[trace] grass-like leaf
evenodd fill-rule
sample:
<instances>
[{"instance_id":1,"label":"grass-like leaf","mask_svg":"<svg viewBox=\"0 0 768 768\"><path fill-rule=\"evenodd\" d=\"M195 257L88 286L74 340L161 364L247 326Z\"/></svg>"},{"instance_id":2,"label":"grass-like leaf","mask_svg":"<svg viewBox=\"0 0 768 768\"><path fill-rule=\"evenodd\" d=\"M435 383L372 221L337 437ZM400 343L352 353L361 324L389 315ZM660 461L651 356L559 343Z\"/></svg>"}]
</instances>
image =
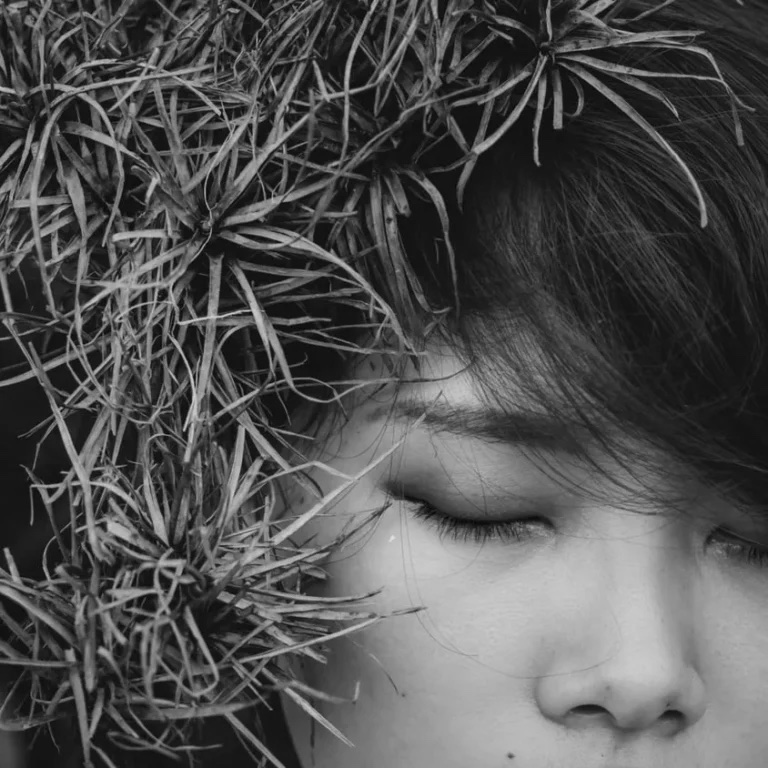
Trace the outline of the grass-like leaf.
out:
<instances>
[{"instance_id":1,"label":"grass-like leaf","mask_svg":"<svg viewBox=\"0 0 768 768\"><path fill-rule=\"evenodd\" d=\"M431 306L404 249L400 226L417 205L430 207L443 231L448 272L456 277L447 200L435 180L439 171L455 170L460 201L477 161L522 120L530 120L532 158L543 164L542 130L563 130L600 99L664 150L690 181L705 226L704 196L681 154L631 101L633 95L660 103L676 118L680 105L659 83L692 80L718 87L731 99L737 141L743 142L737 100L696 30L651 29L670 0L633 16L624 0L543 0L519 5L488 0L343 0L176 0L172 4L90 0L14 0L0 4L0 283L3 328L20 349L23 364L1 372L0 387L35 381L44 388L48 410L41 431L58 434L70 465L59 481L45 486L30 471L30 481L52 525L41 580L22 578L9 552L0 577L0 661L18 676L4 717L31 729L62 721L77 730L83 765L116 766L121 750L142 746L166 755L189 753L188 724L203 717L223 716L253 751L278 761L236 715L278 686L324 727L345 738L311 703L324 695L284 676L285 657L321 658L324 643L381 620L363 607L369 595L325 600L302 593L307 579L320 579L329 550L294 544L306 522L330 507L343 490L319 500L303 515L274 520L281 485L302 485L307 464L290 447L295 437L273 421L285 398L327 405L364 386L361 381L310 382L300 366L306 350L369 355L383 338L408 351L411 338L448 308ZM656 53L688 58L702 67L695 75L652 69ZM352 308L358 314L357 339L339 319ZM436 147L447 158L442 169L429 165ZM53 385L62 372L70 378L64 390ZM374 514L337 542L364 530Z\"/></svg>"}]
</instances>

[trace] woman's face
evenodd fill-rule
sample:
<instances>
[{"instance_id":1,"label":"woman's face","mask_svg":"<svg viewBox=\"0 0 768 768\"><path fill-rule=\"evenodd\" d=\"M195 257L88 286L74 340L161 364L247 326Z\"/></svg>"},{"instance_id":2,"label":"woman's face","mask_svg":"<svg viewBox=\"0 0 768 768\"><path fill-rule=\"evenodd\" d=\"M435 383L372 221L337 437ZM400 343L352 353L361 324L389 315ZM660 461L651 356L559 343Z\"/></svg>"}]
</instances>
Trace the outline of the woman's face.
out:
<instances>
[{"instance_id":1,"label":"woman's face","mask_svg":"<svg viewBox=\"0 0 768 768\"><path fill-rule=\"evenodd\" d=\"M667 475L643 479L686 504L639 504L637 478L626 475L621 487L585 466L557 435L557 427L496 414L483 403L471 377L449 351L431 350L426 374L437 379L382 391L356 405L327 442L321 459L336 472L315 471L314 478L326 493L400 445L301 532L321 544L332 541L346 526L390 502L375 523L335 551L327 566L329 579L314 591L327 597L383 591L364 605L382 613L420 605L424 612L394 617L330 644L326 664L304 661L299 672L306 683L331 695L358 700L344 704L316 702L317 707L355 746L349 747L284 698L285 713L303 768L756 768L766 764L768 737L768 527L710 492ZM547 469L529 457L532 444L547 456ZM295 511L308 510L315 498L296 498ZM432 416L418 424L414 416L433 404ZM446 527L444 515L459 519L458 528Z\"/></svg>"}]
</instances>

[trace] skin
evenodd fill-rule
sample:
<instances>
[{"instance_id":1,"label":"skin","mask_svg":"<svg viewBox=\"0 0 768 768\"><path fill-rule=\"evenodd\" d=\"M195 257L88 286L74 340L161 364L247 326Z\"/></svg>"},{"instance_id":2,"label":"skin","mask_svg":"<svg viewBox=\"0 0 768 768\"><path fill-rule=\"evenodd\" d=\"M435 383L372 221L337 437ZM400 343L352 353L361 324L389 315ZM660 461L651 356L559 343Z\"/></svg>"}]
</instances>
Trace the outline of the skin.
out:
<instances>
[{"instance_id":1,"label":"skin","mask_svg":"<svg viewBox=\"0 0 768 768\"><path fill-rule=\"evenodd\" d=\"M348 419L325 435L318 458L333 469L353 476L403 442L300 533L318 544L328 544L349 524L391 501L374 523L333 552L326 566L328 579L311 590L326 597L383 591L364 605L382 613L422 605L425 611L391 618L329 645L326 664L304 660L296 671L309 686L355 702L314 704L355 746L349 747L283 697L284 709L302 768L657 768L755 768L766 763L768 742L768 565L748 562L730 534L768 545L768 527L681 473L643 478L681 502L665 505L641 503L639 479L625 473L619 486L565 452L554 451L546 457L555 477L521 445L447 433L388 416L389 406L405 399L486 408L473 377L450 350L434 347L427 352L427 380L384 388L348 407ZM415 514L417 504L401 494L431 503L444 513L463 517L526 520L521 540L455 540ZM311 474L325 494L344 484L338 475L316 468ZM294 496L290 508L301 514L316 502L309 493ZM382 371L371 361L364 370L374 380Z\"/></svg>"}]
</instances>

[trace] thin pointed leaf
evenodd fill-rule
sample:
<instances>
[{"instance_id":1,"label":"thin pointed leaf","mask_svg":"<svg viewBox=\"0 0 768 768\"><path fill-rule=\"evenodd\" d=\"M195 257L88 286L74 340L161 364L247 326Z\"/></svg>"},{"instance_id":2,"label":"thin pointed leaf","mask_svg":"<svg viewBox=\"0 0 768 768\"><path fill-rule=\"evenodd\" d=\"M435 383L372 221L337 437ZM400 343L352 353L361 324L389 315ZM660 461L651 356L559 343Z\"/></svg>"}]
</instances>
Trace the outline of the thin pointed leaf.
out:
<instances>
[{"instance_id":1,"label":"thin pointed leaf","mask_svg":"<svg viewBox=\"0 0 768 768\"><path fill-rule=\"evenodd\" d=\"M688 48L691 41L703 33L695 30L674 32L665 30L656 32L618 34L610 38L594 39L586 38L566 39L553 45L553 49L556 54L575 53L590 50L596 50L616 48L646 44L651 46L660 45L678 48Z\"/></svg>"},{"instance_id":2,"label":"thin pointed leaf","mask_svg":"<svg viewBox=\"0 0 768 768\"><path fill-rule=\"evenodd\" d=\"M544 56L540 56L536 63L535 69L531 77L526 90L521 97L519 102L497 130L478 145L473 146L473 152L478 155L483 154L501 139L518 120L532 97L534 92L539 86L539 80L543 76L549 60Z\"/></svg>"},{"instance_id":3,"label":"thin pointed leaf","mask_svg":"<svg viewBox=\"0 0 768 768\"><path fill-rule=\"evenodd\" d=\"M677 0L664 0L656 6L645 11L641 12L627 21L633 24L644 20L657 13L661 10L677 2ZM741 0L737 0L740 4Z\"/></svg>"},{"instance_id":4,"label":"thin pointed leaf","mask_svg":"<svg viewBox=\"0 0 768 768\"><path fill-rule=\"evenodd\" d=\"M659 89L645 82L639 77L634 76L627 71L634 69L630 67L616 67L610 63L596 60L600 63L594 64L594 58L573 54L562 58L562 61L574 62L601 71L642 92L662 102L678 120L679 112L666 94Z\"/></svg>"},{"instance_id":5,"label":"thin pointed leaf","mask_svg":"<svg viewBox=\"0 0 768 768\"><path fill-rule=\"evenodd\" d=\"M571 119L577 118L582 114L586 104L586 99L584 90L579 78L568 72L567 79L569 83L575 90L577 97L577 105L573 112L564 112L565 116Z\"/></svg>"},{"instance_id":6,"label":"thin pointed leaf","mask_svg":"<svg viewBox=\"0 0 768 768\"><path fill-rule=\"evenodd\" d=\"M564 125L563 85L562 80L562 75L559 68L555 67L551 73L553 96L553 129L557 131L562 130Z\"/></svg>"},{"instance_id":7,"label":"thin pointed leaf","mask_svg":"<svg viewBox=\"0 0 768 768\"><path fill-rule=\"evenodd\" d=\"M591 86L618 107L651 137L655 142L661 146L680 167L690 182L698 202L700 213L700 224L702 228L706 228L708 221L706 204L700 187L689 167L679 154L659 132L638 112L624 99L614 91L606 86L585 68L578 64L565 62L561 65L569 69L582 80Z\"/></svg>"},{"instance_id":8,"label":"thin pointed leaf","mask_svg":"<svg viewBox=\"0 0 768 768\"><path fill-rule=\"evenodd\" d=\"M539 78L539 84L537 98L536 110L533 127L533 146L534 162L537 167L541 166L539 142L542 122L548 93L548 77L543 76Z\"/></svg>"}]
</instances>

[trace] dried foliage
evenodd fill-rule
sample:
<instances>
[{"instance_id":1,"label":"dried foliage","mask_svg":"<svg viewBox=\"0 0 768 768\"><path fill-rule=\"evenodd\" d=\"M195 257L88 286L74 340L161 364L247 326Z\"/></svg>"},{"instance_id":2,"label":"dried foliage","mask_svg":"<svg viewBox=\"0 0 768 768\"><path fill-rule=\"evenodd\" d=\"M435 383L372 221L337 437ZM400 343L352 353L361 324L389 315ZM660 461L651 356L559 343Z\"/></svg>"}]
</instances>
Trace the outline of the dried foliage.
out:
<instances>
[{"instance_id":1,"label":"dried foliage","mask_svg":"<svg viewBox=\"0 0 768 768\"><path fill-rule=\"evenodd\" d=\"M658 142L689 179L706 226L704 198L679 154L627 99L632 91L677 108L651 80L684 76L714 81L732 97L737 139L741 140L736 99L694 30L654 28L655 5L619 0L280 0L34 0L0 4L0 278L4 327L23 351L26 367L2 372L4 385L34 380L44 385L51 411L45 426L61 435L72 469L54 485L34 484L53 525L42 582L20 577L10 556L0 576L3 663L18 670L14 713L6 705L6 723L30 728L69 717L79 729L83 764L119 765L119 748L140 744L169 753L185 749L182 723L217 713L259 752L267 748L236 719L238 710L260 700L268 688L292 683L279 660L301 655L321 658L319 644L382 618L362 611L359 597L333 601L309 597L301 589L306 577L321 577L322 550L297 549L290 541L303 522L333 502L328 497L290 525L275 522L276 481L305 470L290 458L291 435L276 426L275 403L318 398L318 387L302 373L303 349L365 353L357 339L397 338L403 344L442 308L430 307L402 248L399 223L416 200L431 205L444 226L446 269L452 265L447 205L433 178L441 171L457 170L459 202L475 164L524 114L533 116L532 150L537 163L544 119L556 130L578 117L588 99L608 100ZM701 63L701 75L659 72L621 62L626 52L650 53L673 48ZM27 283L43 293L43 307L32 313L18 287ZM325 382L329 402L357 383ZM293 685L289 694L313 713L306 690ZM67 370L72 386L56 389L50 376ZM339 318L357 316L357 337ZM68 515L62 526L54 510L63 503ZM168 725L158 740L152 720Z\"/></svg>"}]
</instances>

